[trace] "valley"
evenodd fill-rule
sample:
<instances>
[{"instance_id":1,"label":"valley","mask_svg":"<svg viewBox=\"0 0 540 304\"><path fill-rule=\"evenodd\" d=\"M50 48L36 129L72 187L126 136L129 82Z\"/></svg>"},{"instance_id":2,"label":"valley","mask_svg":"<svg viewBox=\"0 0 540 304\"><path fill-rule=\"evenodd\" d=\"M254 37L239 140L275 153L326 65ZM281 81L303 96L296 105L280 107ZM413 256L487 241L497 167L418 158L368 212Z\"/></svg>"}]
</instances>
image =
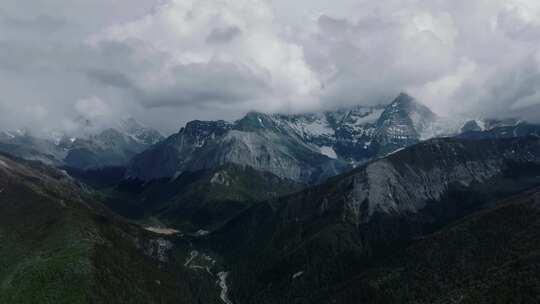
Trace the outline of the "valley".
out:
<instances>
[{"instance_id":1,"label":"valley","mask_svg":"<svg viewBox=\"0 0 540 304\"><path fill-rule=\"evenodd\" d=\"M435 127L437 117L404 94L387 106L294 116L251 113L235 123L194 121L177 133L151 145L128 160L95 166L70 166L67 159L44 163L33 156L48 153L15 153L38 148L21 144L0 157L0 302L31 303L36 296L51 303L359 303L492 303L499 298L505 303L531 302L539 296L537 271L539 249L534 240L540 237L538 222L540 175L540 142L537 125L514 121L466 122L464 126L432 138L423 137ZM111 147L121 147L111 137Z\"/></svg>"}]
</instances>

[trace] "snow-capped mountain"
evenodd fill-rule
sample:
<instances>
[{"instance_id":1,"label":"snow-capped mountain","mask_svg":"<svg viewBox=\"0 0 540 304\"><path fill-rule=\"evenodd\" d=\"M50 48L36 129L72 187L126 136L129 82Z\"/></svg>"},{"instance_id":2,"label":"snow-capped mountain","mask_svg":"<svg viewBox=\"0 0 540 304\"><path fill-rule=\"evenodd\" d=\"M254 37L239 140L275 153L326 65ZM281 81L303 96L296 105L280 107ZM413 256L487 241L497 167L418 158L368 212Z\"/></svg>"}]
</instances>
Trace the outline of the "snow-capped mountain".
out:
<instances>
[{"instance_id":1,"label":"snow-capped mountain","mask_svg":"<svg viewBox=\"0 0 540 304\"><path fill-rule=\"evenodd\" d=\"M347 168L399 149L420 142L421 134L438 118L435 114L406 94L401 94L390 105L368 107L358 106L351 108L328 112L292 115L249 113L243 118L233 123L223 121L211 122L192 121L178 133L134 158L128 169L128 176L145 180L157 178L173 177L183 172L210 168L228 163L247 165L259 170L271 172L281 177L306 182L316 182L322 178L336 174Z\"/></svg>"},{"instance_id":2,"label":"snow-capped mountain","mask_svg":"<svg viewBox=\"0 0 540 304\"><path fill-rule=\"evenodd\" d=\"M6 131L0 132L0 151L8 153L25 159L38 160L48 164L59 166L67 166L80 169L90 169L111 166L125 166L133 156L143 151L164 138L158 132L142 125L133 118L125 120L121 120L116 126L99 131L89 128L80 132L81 136L69 136L60 132L52 132L47 136L37 136L27 131Z\"/></svg>"},{"instance_id":3,"label":"snow-capped mountain","mask_svg":"<svg viewBox=\"0 0 540 304\"><path fill-rule=\"evenodd\" d=\"M273 116L289 125L306 142L320 147L322 153L344 160L352 164L359 164L373 158L419 142L424 132L437 120L437 116L425 106L419 103L406 94L400 94L390 105L369 107L357 106L350 109L330 112L289 116Z\"/></svg>"},{"instance_id":4,"label":"snow-capped mountain","mask_svg":"<svg viewBox=\"0 0 540 304\"><path fill-rule=\"evenodd\" d=\"M477 119L475 120L471 120L466 122L461 129L458 136L464 138L474 139L497 138L503 138L522 137L529 136L540 137L540 125L536 124L532 124L522 120L512 119L497 120L495 119Z\"/></svg>"},{"instance_id":5,"label":"snow-capped mountain","mask_svg":"<svg viewBox=\"0 0 540 304\"><path fill-rule=\"evenodd\" d=\"M513 137L540 134L540 127L517 120L473 119L449 119L438 117L428 108L404 93L387 105L371 106L359 106L331 111L290 115L251 112L236 122L214 121L193 121L165 140L158 132L142 125L133 119L120 120L108 129L98 129L87 118L80 121L79 136L70 136L60 133L53 133L45 138L35 136L30 132L22 130L0 132L0 150L23 158L41 161L48 164L85 169L128 165L128 176L144 180L174 177L186 171L214 168L227 163L249 166L262 171L270 172L280 177L303 182L316 182L395 151L433 137L450 136L481 138Z\"/></svg>"},{"instance_id":6,"label":"snow-capped mountain","mask_svg":"<svg viewBox=\"0 0 540 304\"><path fill-rule=\"evenodd\" d=\"M15 130L13 131L9 130L0 132L0 152L7 153L24 159L38 161L47 164L57 166L62 164L61 160L65 157L66 153L56 145L54 141L47 139L40 138L32 136L30 132L23 130Z\"/></svg>"},{"instance_id":7,"label":"snow-capped mountain","mask_svg":"<svg viewBox=\"0 0 540 304\"><path fill-rule=\"evenodd\" d=\"M117 129L121 132L127 135L132 138L136 141L142 144L150 146L164 139L164 137L157 131L151 128L147 127L143 125L133 118L128 118L128 119L120 121Z\"/></svg>"},{"instance_id":8,"label":"snow-capped mountain","mask_svg":"<svg viewBox=\"0 0 540 304\"><path fill-rule=\"evenodd\" d=\"M120 121L117 126L103 130L98 133L92 134L82 137L63 137L57 145L67 152L66 156L63 160L66 166L82 169L87 169L114 166L124 166L137 154L142 152L149 147L163 139L162 135L157 131L142 125L133 118Z\"/></svg>"}]
</instances>

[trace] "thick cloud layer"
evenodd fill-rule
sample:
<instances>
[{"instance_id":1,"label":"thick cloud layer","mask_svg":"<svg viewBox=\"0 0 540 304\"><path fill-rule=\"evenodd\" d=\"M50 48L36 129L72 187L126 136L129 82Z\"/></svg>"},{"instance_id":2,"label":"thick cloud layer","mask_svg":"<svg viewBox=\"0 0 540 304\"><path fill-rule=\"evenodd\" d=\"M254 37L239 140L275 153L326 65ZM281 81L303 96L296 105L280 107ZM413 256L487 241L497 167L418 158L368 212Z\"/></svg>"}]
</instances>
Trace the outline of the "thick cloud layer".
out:
<instances>
[{"instance_id":1,"label":"thick cloud layer","mask_svg":"<svg viewBox=\"0 0 540 304\"><path fill-rule=\"evenodd\" d=\"M0 5L0 128L30 127L39 130L64 130L76 132L82 117L104 125L123 117L133 116L166 132L175 130L190 119L232 119L250 110L272 111L300 111L354 104L372 104L387 102L401 91L407 91L443 115L507 116L512 115L534 120L540 118L540 3L533 0L382 0L378 1L356 0L325 1L321 0L126 0L25 1L5 0Z\"/></svg>"}]
</instances>

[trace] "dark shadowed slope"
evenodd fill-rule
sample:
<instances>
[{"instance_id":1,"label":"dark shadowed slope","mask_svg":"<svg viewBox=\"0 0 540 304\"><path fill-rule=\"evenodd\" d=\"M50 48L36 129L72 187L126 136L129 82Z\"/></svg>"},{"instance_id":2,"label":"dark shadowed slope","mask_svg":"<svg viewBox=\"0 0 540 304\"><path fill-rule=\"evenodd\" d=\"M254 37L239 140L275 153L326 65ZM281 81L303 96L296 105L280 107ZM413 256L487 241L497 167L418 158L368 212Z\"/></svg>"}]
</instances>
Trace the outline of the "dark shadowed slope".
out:
<instances>
[{"instance_id":1,"label":"dark shadowed slope","mask_svg":"<svg viewBox=\"0 0 540 304\"><path fill-rule=\"evenodd\" d=\"M318 293L320 297L317 303L471 303L539 303L540 296L540 188L498 203L496 207L474 214L416 242L405 250L397 252L388 262L362 274L346 283Z\"/></svg>"},{"instance_id":2,"label":"dark shadowed slope","mask_svg":"<svg viewBox=\"0 0 540 304\"><path fill-rule=\"evenodd\" d=\"M454 139L439 139L428 141L373 162L346 175L337 177L324 184L284 198L256 205L228 223L226 227L210 236L207 244L228 257L233 298L239 303L317 303L323 298L331 303L335 294L333 290L372 270L378 265L389 266L388 261L422 238L465 216L493 206L500 199L540 185L540 140L536 138L477 141ZM346 294L364 286L350 286L339 291ZM345 297L342 303L357 303ZM371 295L373 301L385 293Z\"/></svg>"},{"instance_id":3,"label":"dark shadowed slope","mask_svg":"<svg viewBox=\"0 0 540 304\"><path fill-rule=\"evenodd\" d=\"M238 214L255 203L292 193L300 190L305 186L297 182L279 177L271 173L258 171L250 167L227 164L216 168L191 172L186 172L173 179L166 178L147 182L131 179L125 180L114 187L104 190L104 199L107 205L117 212L127 217L151 223L157 221L164 225L185 231L212 230Z\"/></svg>"},{"instance_id":4,"label":"dark shadowed slope","mask_svg":"<svg viewBox=\"0 0 540 304\"><path fill-rule=\"evenodd\" d=\"M24 162L0 155L0 303L178 303L182 302L197 303L198 299L212 297L218 301L217 288L210 284L212 290L199 290L202 283L189 284L198 281L197 276L167 271L168 250L173 246L169 236L155 234L119 220L95 203L92 195L61 171L36 163Z\"/></svg>"}]
</instances>

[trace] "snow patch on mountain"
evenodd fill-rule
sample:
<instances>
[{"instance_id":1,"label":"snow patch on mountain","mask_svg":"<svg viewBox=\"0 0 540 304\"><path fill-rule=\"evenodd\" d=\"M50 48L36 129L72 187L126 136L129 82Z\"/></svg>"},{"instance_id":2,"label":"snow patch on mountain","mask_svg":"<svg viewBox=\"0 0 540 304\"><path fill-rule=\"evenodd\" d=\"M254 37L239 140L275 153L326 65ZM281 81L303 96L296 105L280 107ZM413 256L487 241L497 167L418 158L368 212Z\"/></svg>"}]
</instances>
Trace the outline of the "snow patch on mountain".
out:
<instances>
[{"instance_id":1,"label":"snow patch on mountain","mask_svg":"<svg viewBox=\"0 0 540 304\"><path fill-rule=\"evenodd\" d=\"M180 232L180 231L173 229L169 228L153 227L146 227L145 230L152 232L156 234L167 235L172 235L179 234Z\"/></svg>"},{"instance_id":2,"label":"snow patch on mountain","mask_svg":"<svg viewBox=\"0 0 540 304\"><path fill-rule=\"evenodd\" d=\"M326 117L322 113L318 113L314 114L296 115L289 119L288 124L300 137L305 138L328 137L335 137L335 130L331 128L331 127Z\"/></svg>"},{"instance_id":3,"label":"snow patch on mountain","mask_svg":"<svg viewBox=\"0 0 540 304\"><path fill-rule=\"evenodd\" d=\"M354 125L359 126L360 126L368 124L375 124L379 119L384 111L384 108L362 108L361 110L353 111L352 110L348 117L354 119Z\"/></svg>"},{"instance_id":4,"label":"snow patch on mountain","mask_svg":"<svg viewBox=\"0 0 540 304\"><path fill-rule=\"evenodd\" d=\"M487 129L486 124L487 123L483 120L476 119L475 121L479 127L480 127L481 131L485 131Z\"/></svg>"},{"instance_id":5,"label":"snow patch on mountain","mask_svg":"<svg viewBox=\"0 0 540 304\"><path fill-rule=\"evenodd\" d=\"M332 159L338 159L338 157L336 153L332 147L326 146L322 146L324 147L320 147L320 151L323 155L327 156Z\"/></svg>"},{"instance_id":6,"label":"snow patch on mountain","mask_svg":"<svg viewBox=\"0 0 540 304\"><path fill-rule=\"evenodd\" d=\"M420 140L425 140L436 137L442 137L453 136L460 133L462 128L467 121L467 119L454 117L455 118L443 117L437 117L432 123L424 127L420 135Z\"/></svg>"},{"instance_id":7,"label":"snow patch on mountain","mask_svg":"<svg viewBox=\"0 0 540 304\"><path fill-rule=\"evenodd\" d=\"M1 137L5 137L11 139L15 138L17 136L13 135L10 131L1 131L0 134Z\"/></svg>"},{"instance_id":8,"label":"snow patch on mountain","mask_svg":"<svg viewBox=\"0 0 540 304\"><path fill-rule=\"evenodd\" d=\"M302 276L304 273L303 271L299 271L299 272L293 274L292 277L293 280L298 278Z\"/></svg>"},{"instance_id":9,"label":"snow patch on mountain","mask_svg":"<svg viewBox=\"0 0 540 304\"><path fill-rule=\"evenodd\" d=\"M0 160L0 166L8 169L10 168L8 164L2 160Z\"/></svg>"},{"instance_id":10,"label":"snow patch on mountain","mask_svg":"<svg viewBox=\"0 0 540 304\"><path fill-rule=\"evenodd\" d=\"M201 229L199 230L195 233L196 234L194 235L199 237L208 235L210 232L206 230Z\"/></svg>"}]
</instances>

